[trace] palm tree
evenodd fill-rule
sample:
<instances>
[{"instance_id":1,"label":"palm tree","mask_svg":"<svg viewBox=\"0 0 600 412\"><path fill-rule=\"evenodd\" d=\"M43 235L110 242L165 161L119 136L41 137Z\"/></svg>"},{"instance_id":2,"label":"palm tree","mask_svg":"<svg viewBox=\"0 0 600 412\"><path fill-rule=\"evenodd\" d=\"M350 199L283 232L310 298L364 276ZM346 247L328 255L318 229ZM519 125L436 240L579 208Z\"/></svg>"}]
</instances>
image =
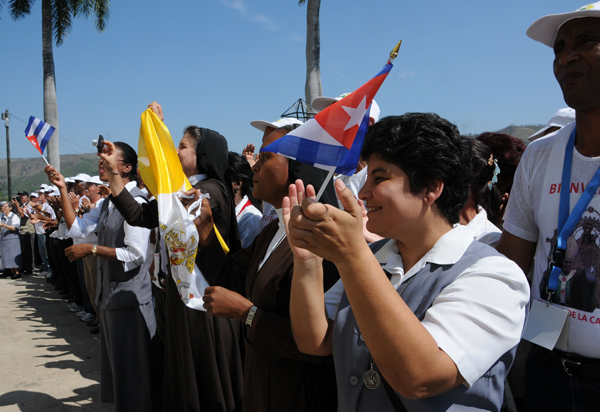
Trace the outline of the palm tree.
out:
<instances>
[{"instance_id":1,"label":"palm tree","mask_svg":"<svg viewBox=\"0 0 600 412\"><path fill-rule=\"evenodd\" d=\"M307 4L307 29L306 52L306 63L307 67L306 71L305 96L309 111L312 111L312 103L313 99L322 95L322 87L320 75L320 29L319 20L320 4L321 0L299 0L299 5Z\"/></svg>"},{"instance_id":2,"label":"palm tree","mask_svg":"<svg viewBox=\"0 0 600 412\"><path fill-rule=\"evenodd\" d=\"M55 131L47 146L49 161L56 169L60 170L59 131L54 59L53 61L53 38L56 42L56 46L60 46L71 29L73 17L83 16L87 17L92 13L94 14L96 29L101 32L105 29L109 14L110 0L42 0L42 26L44 97L44 121L55 127ZM29 15L36 0L10 0L10 11L12 19L17 21ZM6 0L0 0L0 12L4 4Z\"/></svg>"}]
</instances>

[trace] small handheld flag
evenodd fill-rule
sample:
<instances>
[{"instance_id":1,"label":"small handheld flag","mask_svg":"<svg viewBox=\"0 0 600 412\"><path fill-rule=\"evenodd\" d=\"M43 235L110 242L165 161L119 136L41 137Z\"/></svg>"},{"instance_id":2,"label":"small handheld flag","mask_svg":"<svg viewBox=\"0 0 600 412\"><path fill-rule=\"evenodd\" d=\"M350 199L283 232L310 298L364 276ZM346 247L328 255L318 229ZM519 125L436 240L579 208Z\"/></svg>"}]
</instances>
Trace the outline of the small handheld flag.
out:
<instances>
[{"instance_id":1,"label":"small handheld flag","mask_svg":"<svg viewBox=\"0 0 600 412\"><path fill-rule=\"evenodd\" d=\"M50 138L55 131L55 127L52 126L35 117L30 116L29 121L24 133L26 137L32 144L42 155Z\"/></svg>"},{"instance_id":2,"label":"small handheld flag","mask_svg":"<svg viewBox=\"0 0 600 412\"><path fill-rule=\"evenodd\" d=\"M356 169L367 129L369 124L371 102L393 66L392 62L397 54L400 44L399 42L390 55L387 63L378 74L354 92L321 111L311 119L296 129L260 150L263 152L274 152L311 165L315 167L346 175L352 175Z\"/></svg>"}]
</instances>

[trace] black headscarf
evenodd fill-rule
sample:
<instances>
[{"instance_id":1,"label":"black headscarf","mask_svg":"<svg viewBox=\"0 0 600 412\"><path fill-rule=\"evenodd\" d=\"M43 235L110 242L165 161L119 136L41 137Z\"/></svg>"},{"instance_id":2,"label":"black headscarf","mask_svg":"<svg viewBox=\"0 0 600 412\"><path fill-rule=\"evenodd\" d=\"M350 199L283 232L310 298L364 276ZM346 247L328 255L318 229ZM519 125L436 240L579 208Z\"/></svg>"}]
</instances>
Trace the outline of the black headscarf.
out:
<instances>
[{"instance_id":1,"label":"black headscarf","mask_svg":"<svg viewBox=\"0 0 600 412\"><path fill-rule=\"evenodd\" d=\"M289 179L292 183L299 179L303 181L305 186L312 185L315 189L316 193L318 193L327 176L328 172L326 171L292 159L288 159L289 163L288 169ZM322 195L319 201L322 203L329 204L338 208L338 203L333 183L333 179L330 179L325 190Z\"/></svg>"},{"instance_id":2,"label":"black headscarf","mask_svg":"<svg viewBox=\"0 0 600 412\"><path fill-rule=\"evenodd\" d=\"M229 203L229 222L228 235L226 241L231 250L234 251L240 248L240 239L235 212L234 195L228 171L228 145L226 139L220 134L213 130L205 128L199 128L200 132L200 136L196 145L196 165L199 172L208 175L208 177L219 181L223 183L228 193L227 199Z\"/></svg>"}]
</instances>

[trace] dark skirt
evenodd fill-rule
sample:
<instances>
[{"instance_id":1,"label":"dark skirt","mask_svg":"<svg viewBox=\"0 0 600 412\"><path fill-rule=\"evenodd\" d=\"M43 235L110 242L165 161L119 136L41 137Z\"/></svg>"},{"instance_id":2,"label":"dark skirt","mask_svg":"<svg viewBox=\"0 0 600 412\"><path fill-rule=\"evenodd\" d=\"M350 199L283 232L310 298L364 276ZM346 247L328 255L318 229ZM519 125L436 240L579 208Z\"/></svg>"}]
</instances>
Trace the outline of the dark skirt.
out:
<instances>
[{"instance_id":1,"label":"dark skirt","mask_svg":"<svg viewBox=\"0 0 600 412\"><path fill-rule=\"evenodd\" d=\"M165 309L165 364L164 411L193 412L228 412L241 411L243 374L242 369L243 362L240 347L241 322L234 319L223 319L210 316L205 312L188 308L179 297L178 290L172 276L168 276Z\"/></svg>"}]
</instances>

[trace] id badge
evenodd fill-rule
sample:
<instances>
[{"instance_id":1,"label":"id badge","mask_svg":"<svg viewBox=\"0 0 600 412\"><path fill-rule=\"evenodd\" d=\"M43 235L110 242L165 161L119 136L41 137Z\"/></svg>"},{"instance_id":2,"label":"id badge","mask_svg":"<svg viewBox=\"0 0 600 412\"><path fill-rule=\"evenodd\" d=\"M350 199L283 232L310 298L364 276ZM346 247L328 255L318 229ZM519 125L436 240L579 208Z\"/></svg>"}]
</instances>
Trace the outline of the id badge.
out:
<instances>
[{"instance_id":1,"label":"id badge","mask_svg":"<svg viewBox=\"0 0 600 412\"><path fill-rule=\"evenodd\" d=\"M552 351L557 344L561 347L567 348L569 328L569 313L568 311L549 304L544 301L534 300L532 304L522 338Z\"/></svg>"}]
</instances>

